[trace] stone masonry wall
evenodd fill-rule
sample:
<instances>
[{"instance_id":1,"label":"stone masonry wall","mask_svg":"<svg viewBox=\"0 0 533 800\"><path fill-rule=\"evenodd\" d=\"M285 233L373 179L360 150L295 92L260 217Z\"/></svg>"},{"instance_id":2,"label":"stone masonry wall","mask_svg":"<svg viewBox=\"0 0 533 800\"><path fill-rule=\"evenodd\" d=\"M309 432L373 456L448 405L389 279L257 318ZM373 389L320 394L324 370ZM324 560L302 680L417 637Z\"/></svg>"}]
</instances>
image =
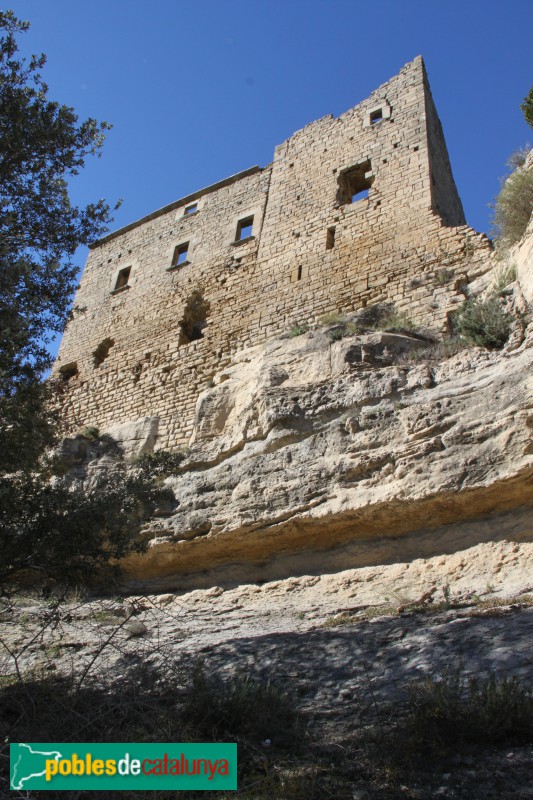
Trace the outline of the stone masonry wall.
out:
<instances>
[{"instance_id":1,"label":"stone masonry wall","mask_svg":"<svg viewBox=\"0 0 533 800\"><path fill-rule=\"evenodd\" d=\"M196 214L182 216L183 208L173 209L92 249L75 302L74 316L65 333L57 364L60 369L76 361L78 374L70 378L64 402L65 415L73 427L91 424L102 428L112 423L136 419L152 411L161 418L159 435L168 445L186 439L190 433L197 394L218 367L222 354L229 351L233 319L237 314L239 288L256 256L258 239L250 239L236 247L231 246L236 221L253 209L258 230L265 203L270 171L267 167L206 195ZM180 324L188 299L199 291L210 308L202 339L180 344ZM175 246L188 240L190 264L169 271ZM131 266L129 289L111 294L118 270ZM94 354L100 344L109 339L113 341L106 358L95 367Z\"/></svg>"},{"instance_id":2,"label":"stone masonry wall","mask_svg":"<svg viewBox=\"0 0 533 800\"><path fill-rule=\"evenodd\" d=\"M465 224L461 204L454 184L442 131L430 94L422 59L418 57L363 102L338 118L327 116L305 127L276 148L272 166L252 169L192 195L98 241L92 248L75 302L74 317L65 332L55 371L64 378L63 410L70 431L88 424L101 428L147 416L159 416L159 448L185 444L191 435L196 399L213 374L230 361L232 352L332 311L347 312L376 302L389 301L436 333L446 331L448 311L464 299L464 286L484 270L491 243ZM253 219L252 235L239 240L238 221ZM186 264L175 265L176 247L187 249ZM129 270L124 287L114 292L122 270ZM350 196L366 186L368 195Z\"/></svg>"}]
</instances>

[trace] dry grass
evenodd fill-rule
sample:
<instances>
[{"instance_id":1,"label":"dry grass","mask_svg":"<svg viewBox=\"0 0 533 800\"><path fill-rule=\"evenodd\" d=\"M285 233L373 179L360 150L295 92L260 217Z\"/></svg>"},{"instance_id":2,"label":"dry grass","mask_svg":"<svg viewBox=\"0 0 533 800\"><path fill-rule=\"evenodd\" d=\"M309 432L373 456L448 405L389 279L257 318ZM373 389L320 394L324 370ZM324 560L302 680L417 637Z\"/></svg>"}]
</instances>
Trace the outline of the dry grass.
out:
<instances>
[{"instance_id":1,"label":"dry grass","mask_svg":"<svg viewBox=\"0 0 533 800\"><path fill-rule=\"evenodd\" d=\"M464 675L460 669L435 678L430 677L412 684L409 688L409 696L406 716L399 721L397 735L401 731L409 745L421 754L428 753L440 753L458 749L461 744L470 743L486 745L505 742L519 744L533 743L533 694L517 679L491 675L484 679Z\"/></svg>"},{"instance_id":2,"label":"dry grass","mask_svg":"<svg viewBox=\"0 0 533 800\"><path fill-rule=\"evenodd\" d=\"M395 800L434 796L436 771L450 771L450 762L459 753L472 753L490 765L494 746L517 746L533 742L533 696L519 681L503 676L467 676L459 670L442 676L433 675L410 685L405 703L377 703L363 663L361 688L342 703L342 708L330 708L318 728L309 727L309 719L297 706L298 685L280 686L254 678L252 672L211 672L199 661L174 661L157 648L137 654L125 653L117 678L106 673L106 644L98 651L99 666L91 674L62 676L46 670L20 675L15 668L0 677L0 722L5 739L0 747L0 795L7 782L7 746L9 741L123 741L127 742L188 741L237 741L239 750L239 788L237 792L212 792L213 800L236 797L246 800L351 800L358 789L367 791L369 800ZM402 611L426 613L455 605L450 597L442 603L405 602L344 611L324 621L323 628L335 628ZM57 791L9 795L16 799L78 800L79 792ZM510 601L489 598L475 601L477 610L499 610ZM533 594L513 598L512 605L533 606ZM152 800L153 793L142 791L128 793L130 800ZM101 792L83 792L85 800L101 800ZM176 792L159 792L158 800L176 798ZM204 793L180 792L180 798L204 797ZM422 794L410 793L405 786L422 786ZM474 800L485 796L481 794L458 794Z\"/></svg>"}]
</instances>

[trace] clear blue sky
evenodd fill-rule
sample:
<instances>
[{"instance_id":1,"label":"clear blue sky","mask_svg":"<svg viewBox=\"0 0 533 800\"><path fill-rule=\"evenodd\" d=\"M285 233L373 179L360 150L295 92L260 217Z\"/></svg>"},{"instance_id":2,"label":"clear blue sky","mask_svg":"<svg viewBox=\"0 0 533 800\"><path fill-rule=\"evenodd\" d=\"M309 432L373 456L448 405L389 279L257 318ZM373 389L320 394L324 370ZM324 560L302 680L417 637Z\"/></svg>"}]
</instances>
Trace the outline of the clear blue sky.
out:
<instances>
[{"instance_id":1,"label":"clear blue sky","mask_svg":"<svg viewBox=\"0 0 533 800\"><path fill-rule=\"evenodd\" d=\"M255 164L266 165L272 160L274 146L308 123L329 113L337 115L357 104L419 53L424 57L435 102L442 121L455 177L469 224L486 232L489 227L489 203L497 192L509 153L533 139L518 107L533 82L533 0L263 0L42 0L14 0L1 4L32 24L24 38L24 52L45 52L49 60L44 74L52 98L73 106L82 118L90 116L113 123L100 160L92 160L73 185L73 199L82 204L103 197L111 202L124 198L112 228L117 228L187 194ZM80 253L80 267L86 254Z\"/></svg>"}]
</instances>

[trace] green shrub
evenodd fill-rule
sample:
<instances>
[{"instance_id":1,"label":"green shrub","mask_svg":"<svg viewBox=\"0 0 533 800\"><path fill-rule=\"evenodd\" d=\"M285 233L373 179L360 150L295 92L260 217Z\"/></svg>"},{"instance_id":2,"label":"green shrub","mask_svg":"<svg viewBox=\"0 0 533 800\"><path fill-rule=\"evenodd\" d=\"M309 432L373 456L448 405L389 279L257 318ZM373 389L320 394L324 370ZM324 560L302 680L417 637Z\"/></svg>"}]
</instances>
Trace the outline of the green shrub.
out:
<instances>
[{"instance_id":1,"label":"green shrub","mask_svg":"<svg viewBox=\"0 0 533 800\"><path fill-rule=\"evenodd\" d=\"M289 332L290 337L295 337L305 334L309 329L309 325L306 323L295 323L291 328Z\"/></svg>"},{"instance_id":2,"label":"green shrub","mask_svg":"<svg viewBox=\"0 0 533 800\"><path fill-rule=\"evenodd\" d=\"M333 628L353 624L357 622L357 618L352 614L346 612L328 618L324 620L319 627L326 628Z\"/></svg>"},{"instance_id":3,"label":"green shrub","mask_svg":"<svg viewBox=\"0 0 533 800\"><path fill-rule=\"evenodd\" d=\"M184 710L184 717L198 734L213 736L249 737L257 741L271 738L273 745L290 743L295 737L297 726L297 717L293 703L287 694L269 682L260 682L252 678L248 673L238 672L225 681L219 675L208 675L203 665L199 662L193 671L192 684Z\"/></svg>"},{"instance_id":4,"label":"green shrub","mask_svg":"<svg viewBox=\"0 0 533 800\"><path fill-rule=\"evenodd\" d=\"M512 264L508 266L504 265L494 272L493 283L493 291L498 294L502 292L510 284L517 280L517 269L515 264Z\"/></svg>"},{"instance_id":5,"label":"green shrub","mask_svg":"<svg viewBox=\"0 0 533 800\"><path fill-rule=\"evenodd\" d=\"M318 318L318 323L321 325L333 325L345 322L345 317L338 312L330 312L325 314Z\"/></svg>"},{"instance_id":6,"label":"green shrub","mask_svg":"<svg viewBox=\"0 0 533 800\"><path fill-rule=\"evenodd\" d=\"M99 438L100 433L99 429L95 426L88 425L90 426L86 426L79 431L78 435L91 440L95 440Z\"/></svg>"},{"instance_id":7,"label":"green shrub","mask_svg":"<svg viewBox=\"0 0 533 800\"><path fill-rule=\"evenodd\" d=\"M406 313L396 311L394 304L390 303L379 303L363 308L348 318L336 312L319 317L319 324L324 325L334 326L326 333L333 342L346 336L359 334L367 330L376 330L392 332L404 332L413 331L416 326Z\"/></svg>"},{"instance_id":8,"label":"green shrub","mask_svg":"<svg viewBox=\"0 0 533 800\"><path fill-rule=\"evenodd\" d=\"M345 337L361 333L361 328L356 323L344 322L339 324L327 331L327 335L332 342L340 340Z\"/></svg>"},{"instance_id":9,"label":"green shrub","mask_svg":"<svg viewBox=\"0 0 533 800\"><path fill-rule=\"evenodd\" d=\"M492 675L484 680L465 677L459 670L444 675L441 679L428 678L411 685L409 692L408 713L401 725L403 734L408 736L411 747L436 752L449 750L466 742L484 744L505 742L528 743L533 742L533 694L515 678L502 678Z\"/></svg>"},{"instance_id":10,"label":"green shrub","mask_svg":"<svg viewBox=\"0 0 533 800\"><path fill-rule=\"evenodd\" d=\"M9 778L9 741L79 741L166 742L239 741L239 795L255 800L272 798L319 799L323 796L316 785L317 772L305 757L300 765L294 762L302 752L301 744L305 735L294 706L288 695L271 684L254 680L248 674L238 673L230 678L207 672L200 662L182 661L175 662L153 642L148 651L125 655L118 675L107 667L107 644L102 644L92 673L75 671L65 676L45 670L20 675L10 663L11 672L0 674L0 726L5 733L0 742L0 785L6 786ZM199 796L196 791L168 791L156 792L160 800L179 797L188 800ZM46 797L64 800L79 798L79 791L44 792ZM99 800L102 795L119 799L122 793L89 791L81 793L88 800ZM138 791L123 795L136 800L151 800L155 792ZM221 800L230 794L213 791L212 796ZM287 784L298 794L284 793ZM263 743L266 738L272 740L267 748ZM159 663L152 662L155 654ZM276 765L271 767L272 755Z\"/></svg>"},{"instance_id":11,"label":"green shrub","mask_svg":"<svg viewBox=\"0 0 533 800\"><path fill-rule=\"evenodd\" d=\"M531 149L529 145L526 145L520 148L519 148L513 152L507 161L507 165L510 169L514 170L518 168L523 166Z\"/></svg>"},{"instance_id":12,"label":"green shrub","mask_svg":"<svg viewBox=\"0 0 533 800\"><path fill-rule=\"evenodd\" d=\"M341 340L345 335L345 330L344 326L336 326L327 332L328 338L333 342Z\"/></svg>"},{"instance_id":13,"label":"green shrub","mask_svg":"<svg viewBox=\"0 0 533 800\"><path fill-rule=\"evenodd\" d=\"M533 128L533 85L528 94L524 99L520 107L524 115L524 117L528 125Z\"/></svg>"},{"instance_id":14,"label":"green shrub","mask_svg":"<svg viewBox=\"0 0 533 800\"><path fill-rule=\"evenodd\" d=\"M499 349L503 347L509 336L512 317L509 313L505 312L496 297L490 297L484 301L476 298L467 300L458 312L453 323L456 333L468 343L490 349Z\"/></svg>"},{"instance_id":15,"label":"green shrub","mask_svg":"<svg viewBox=\"0 0 533 800\"><path fill-rule=\"evenodd\" d=\"M376 328L381 320L389 317L395 310L394 304L390 303L376 303L362 308L357 311L356 319L359 326L363 328Z\"/></svg>"},{"instance_id":16,"label":"green shrub","mask_svg":"<svg viewBox=\"0 0 533 800\"><path fill-rule=\"evenodd\" d=\"M506 181L496 199L494 209L493 226L497 240L507 249L519 241L524 234L530 219L533 208L533 169L525 170L518 169Z\"/></svg>"},{"instance_id":17,"label":"green shrub","mask_svg":"<svg viewBox=\"0 0 533 800\"><path fill-rule=\"evenodd\" d=\"M454 275L453 270L443 268L435 271L434 276L435 284L441 287L447 285L453 279Z\"/></svg>"},{"instance_id":18,"label":"green shrub","mask_svg":"<svg viewBox=\"0 0 533 800\"><path fill-rule=\"evenodd\" d=\"M399 355L397 359L398 363L409 366L413 366L417 364L437 364L450 358L465 348L468 344L462 339L456 336L454 337L449 337L433 343L413 349Z\"/></svg>"},{"instance_id":19,"label":"green shrub","mask_svg":"<svg viewBox=\"0 0 533 800\"><path fill-rule=\"evenodd\" d=\"M162 484L163 478L174 471L185 457L185 452L160 452L140 457L134 470L117 460L114 470L95 471L89 485L62 480L57 475L53 481L48 473L0 475L0 550L3 556L0 566L0 588L5 589L27 582L59 582L70 586L99 581L108 570L110 561L119 559L129 553L142 551L145 546L139 536L143 524L162 506L171 506L173 499L170 489Z\"/></svg>"},{"instance_id":20,"label":"green shrub","mask_svg":"<svg viewBox=\"0 0 533 800\"><path fill-rule=\"evenodd\" d=\"M188 448L181 448L173 452L162 450L152 453L144 454L139 457L136 463L140 468L143 475L147 478L156 478L165 477L172 474L188 456L190 452Z\"/></svg>"},{"instance_id":21,"label":"green shrub","mask_svg":"<svg viewBox=\"0 0 533 800\"><path fill-rule=\"evenodd\" d=\"M131 552L142 552L147 544L139 537L143 524L160 509L171 510L174 498L170 489L163 484L164 478L174 473L187 456L185 449L174 452L160 451L140 457L134 466L128 465L109 449L110 437L100 436L97 427L87 426L79 435L105 446L114 459L112 469L94 470L89 482L72 481L65 463L57 455L41 462L41 471L0 473L0 550L3 556L0 565L0 589L9 592L21 585L32 584L47 585L56 582L69 586L101 582L117 570L109 564Z\"/></svg>"},{"instance_id":22,"label":"green shrub","mask_svg":"<svg viewBox=\"0 0 533 800\"><path fill-rule=\"evenodd\" d=\"M386 332L393 332L400 333L411 332L416 328L415 324L408 316L405 312L397 312L393 310L389 314L382 317L373 327L378 330L382 330Z\"/></svg>"}]
</instances>

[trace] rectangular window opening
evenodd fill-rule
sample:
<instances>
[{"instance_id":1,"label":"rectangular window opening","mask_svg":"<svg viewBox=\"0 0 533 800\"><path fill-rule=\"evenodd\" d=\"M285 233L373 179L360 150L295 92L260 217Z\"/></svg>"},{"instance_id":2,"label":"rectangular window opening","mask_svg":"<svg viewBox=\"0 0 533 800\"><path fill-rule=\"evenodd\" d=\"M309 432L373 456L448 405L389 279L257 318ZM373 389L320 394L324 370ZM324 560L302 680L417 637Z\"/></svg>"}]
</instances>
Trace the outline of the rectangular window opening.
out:
<instances>
[{"instance_id":1,"label":"rectangular window opening","mask_svg":"<svg viewBox=\"0 0 533 800\"><path fill-rule=\"evenodd\" d=\"M188 215L196 213L198 209L198 205L197 203L193 203L185 207L184 211L184 215Z\"/></svg>"},{"instance_id":2,"label":"rectangular window opening","mask_svg":"<svg viewBox=\"0 0 533 800\"><path fill-rule=\"evenodd\" d=\"M171 266L176 267L185 265L188 261L189 242L186 242L175 247Z\"/></svg>"},{"instance_id":3,"label":"rectangular window opening","mask_svg":"<svg viewBox=\"0 0 533 800\"><path fill-rule=\"evenodd\" d=\"M236 236L236 241L241 241L248 238L252 237L253 225L253 221L254 217L251 216L238 221Z\"/></svg>"},{"instance_id":4,"label":"rectangular window opening","mask_svg":"<svg viewBox=\"0 0 533 800\"><path fill-rule=\"evenodd\" d=\"M126 287L129 285L128 283L131 270L131 267L126 267L128 268L121 269L118 274L115 285L114 291L117 291Z\"/></svg>"},{"instance_id":5,"label":"rectangular window opening","mask_svg":"<svg viewBox=\"0 0 533 800\"><path fill-rule=\"evenodd\" d=\"M366 161L350 168L339 175L338 182L338 201L342 204L350 204L366 198L368 198L370 188L373 181L373 176L371 170L371 164L370 159Z\"/></svg>"},{"instance_id":6,"label":"rectangular window opening","mask_svg":"<svg viewBox=\"0 0 533 800\"><path fill-rule=\"evenodd\" d=\"M379 122L383 119L383 112L381 108L375 110L370 113L370 121L371 125L375 124Z\"/></svg>"},{"instance_id":7,"label":"rectangular window opening","mask_svg":"<svg viewBox=\"0 0 533 800\"><path fill-rule=\"evenodd\" d=\"M302 278L302 266L300 265L298 266L297 275L297 279L299 282Z\"/></svg>"},{"instance_id":8,"label":"rectangular window opening","mask_svg":"<svg viewBox=\"0 0 533 800\"><path fill-rule=\"evenodd\" d=\"M334 249L335 244L335 234L336 228L333 226L327 229L326 244L326 250Z\"/></svg>"}]
</instances>

